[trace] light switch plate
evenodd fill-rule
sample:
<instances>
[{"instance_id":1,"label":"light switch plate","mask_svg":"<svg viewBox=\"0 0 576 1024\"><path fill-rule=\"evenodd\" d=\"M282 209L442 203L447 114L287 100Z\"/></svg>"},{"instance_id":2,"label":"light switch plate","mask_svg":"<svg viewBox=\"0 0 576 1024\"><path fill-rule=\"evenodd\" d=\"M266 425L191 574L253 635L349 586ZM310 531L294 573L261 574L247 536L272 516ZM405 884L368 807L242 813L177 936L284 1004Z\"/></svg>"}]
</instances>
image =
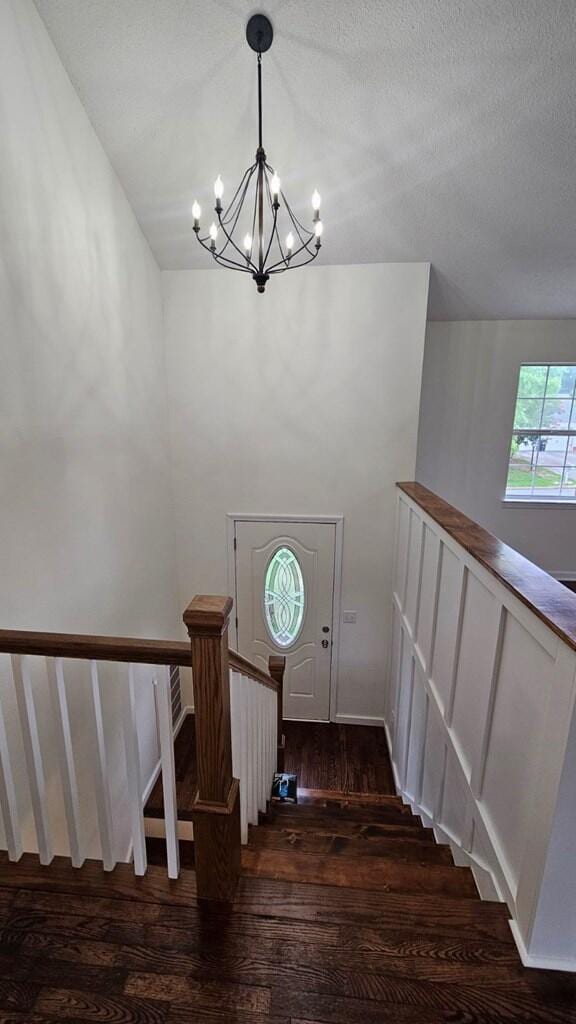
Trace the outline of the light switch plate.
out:
<instances>
[{"instance_id":1,"label":"light switch plate","mask_svg":"<svg viewBox=\"0 0 576 1024\"><path fill-rule=\"evenodd\" d=\"M356 623L357 619L357 612L352 610L345 610L343 613L343 623Z\"/></svg>"}]
</instances>

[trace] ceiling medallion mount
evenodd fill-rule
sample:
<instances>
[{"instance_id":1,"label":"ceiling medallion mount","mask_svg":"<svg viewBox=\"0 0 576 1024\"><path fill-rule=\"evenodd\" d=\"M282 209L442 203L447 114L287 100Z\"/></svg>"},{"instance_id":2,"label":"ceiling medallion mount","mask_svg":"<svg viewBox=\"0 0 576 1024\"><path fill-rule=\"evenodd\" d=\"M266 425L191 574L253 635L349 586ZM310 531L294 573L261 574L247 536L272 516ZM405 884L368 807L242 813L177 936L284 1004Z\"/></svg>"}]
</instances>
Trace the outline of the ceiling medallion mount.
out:
<instances>
[{"instance_id":1,"label":"ceiling medallion mount","mask_svg":"<svg viewBox=\"0 0 576 1024\"><path fill-rule=\"evenodd\" d=\"M306 265L316 259L320 250L323 225L320 215L321 197L315 189L312 198L313 217L311 229L304 226L294 214L281 188L280 180L274 169L267 161L262 139L262 56L271 46L273 39L273 28L268 18L262 14L255 14L249 19L246 29L246 41L257 56L258 96L258 146L254 162L245 172L228 206L224 208L222 204L224 185L219 175L214 185L216 221L212 222L207 235L202 236L200 224L201 208L195 200L192 209L193 229L199 242L220 266L250 274L255 282L259 293L263 293L270 276ZM288 230L284 242L281 241L281 221ZM241 243L239 237L245 231ZM220 231L224 239L219 241Z\"/></svg>"}]
</instances>

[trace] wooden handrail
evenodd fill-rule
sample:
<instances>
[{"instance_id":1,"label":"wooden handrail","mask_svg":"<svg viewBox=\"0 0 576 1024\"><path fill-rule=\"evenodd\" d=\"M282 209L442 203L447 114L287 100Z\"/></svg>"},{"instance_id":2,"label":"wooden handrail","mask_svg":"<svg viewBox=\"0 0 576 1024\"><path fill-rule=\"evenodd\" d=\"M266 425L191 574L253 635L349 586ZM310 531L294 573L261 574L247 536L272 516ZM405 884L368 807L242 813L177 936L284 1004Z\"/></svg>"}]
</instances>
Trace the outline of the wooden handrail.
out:
<instances>
[{"instance_id":1,"label":"wooden handrail","mask_svg":"<svg viewBox=\"0 0 576 1024\"><path fill-rule=\"evenodd\" d=\"M0 630L0 653L19 654L87 660L168 665L191 667L191 654L189 642L66 633L56 633L18 630ZM274 690L278 691L278 682L257 666L233 650L229 650L230 667Z\"/></svg>"},{"instance_id":2,"label":"wooden handrail","mask_svg":"<svg viewBox=\"0 0 576 1024\"><path fill-rule=\"evenodd\" d=\"M276 678L260 669L247 659L235 651L230 649L229 652L229 661L230 667L244 675L246 675L265 686L277 692L279 691L280 685Z\"/></svg>"},{"instance_id":3,"label":"wooden handrail","mask_svg":"<svg viewBox=\"0 0 576 1024\"><path fill-rule=\"evenodd\" d=\"M398 482L397 486L466 551L523 603L572 650L576 651L576 596L545 571L476 523L446 501L417 482Z\"/></svg>"},{"instance_id":4,"label":"wooden handrail","mask_svg":"<svg viewBox=\"0 0 576 1024\"><path fill-rule=\"evenodd\" d=\"M27 631L0 630L0 653L23 654L86 660L187 666L191 665L190 647L186 642L105 636Z\"/></svg>"}]
</instances>

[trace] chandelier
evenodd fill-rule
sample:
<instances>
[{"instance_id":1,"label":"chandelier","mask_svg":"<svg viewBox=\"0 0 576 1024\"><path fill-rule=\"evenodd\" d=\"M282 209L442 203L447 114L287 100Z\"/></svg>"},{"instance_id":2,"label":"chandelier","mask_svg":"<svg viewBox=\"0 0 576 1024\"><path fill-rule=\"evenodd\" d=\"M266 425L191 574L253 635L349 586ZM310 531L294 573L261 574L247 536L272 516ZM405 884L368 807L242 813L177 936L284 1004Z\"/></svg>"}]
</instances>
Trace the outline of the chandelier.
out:
<instances>
[{"instance_id":1,"label":"chandelier","mask_svg":"<svg viewBox=\"0 0 576 1024\"><path fill-rule=\"evenodd\" d=\"M216 221L212 222L207 235L202 236L200 224L201 208L196 200L192 207L193 229L199 242L220 266L251 274L259 293L263 293L270 276L306 265L316 259L320 249L323 224L320 215L321 197L316 189L312 195L313 216L311 229L305 227L295 215L282 191L280 180L273 167L268 164L262 138L262 54L270 48L273 38L273 27L266 15L256 14L249 19L246 30L247 41L257 55L258 99L258 146L254 163L246 170L228 206L221 205L225 187L219 174L214 185ZM280 238L288 228L284 243ZM245 231L242 241L238 237Z\"/></svg>"}]
</instances>

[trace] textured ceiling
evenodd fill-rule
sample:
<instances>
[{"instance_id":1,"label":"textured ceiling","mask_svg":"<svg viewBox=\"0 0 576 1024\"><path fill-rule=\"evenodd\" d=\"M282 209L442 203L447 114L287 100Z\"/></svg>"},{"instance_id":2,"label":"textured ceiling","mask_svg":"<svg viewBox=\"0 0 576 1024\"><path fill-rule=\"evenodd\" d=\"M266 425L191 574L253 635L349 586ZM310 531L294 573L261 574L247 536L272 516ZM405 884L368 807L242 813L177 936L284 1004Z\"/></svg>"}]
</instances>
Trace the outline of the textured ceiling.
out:
<instances>
[{"instance_id":1,"label":"textured ceiling","mask_svg":"<svg viewBox=\"0 0 576 1024\"><path fill-rule=\"evenodd\" d=\"M322 191L325 234L321 258L324 263L431 260L430 317L436 319L576 316L576 1L567 0L268 0L264 9L242 0L36 0L37 6L162 268L205 267L209 261L191 233L190 206L196 196L206 210L213 203L212 182L220 172L229 191L255 156L255 60L244 39L245 21L254 10L265 9L274 22L276 40L264 60L264 143L296 212L305 214L313 187Z\"/></svg>"}]
</instances>

